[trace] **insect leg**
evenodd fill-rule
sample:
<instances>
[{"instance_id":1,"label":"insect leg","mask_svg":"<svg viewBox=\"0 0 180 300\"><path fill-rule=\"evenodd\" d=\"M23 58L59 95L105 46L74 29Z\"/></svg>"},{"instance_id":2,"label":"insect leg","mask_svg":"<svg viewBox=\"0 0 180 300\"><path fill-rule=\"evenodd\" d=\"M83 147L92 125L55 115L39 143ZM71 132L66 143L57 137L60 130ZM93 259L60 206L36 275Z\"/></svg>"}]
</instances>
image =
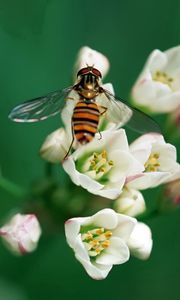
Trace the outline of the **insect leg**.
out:
<instances>
[{"instance_id":1,"label":"insect leg","mask_svg":"<svg viewBox=\"0 0 180 300\"><path fill-rule=\"evenodd\" d=\"M103 106L99 106L97 107L103 110L100 112L100 116L104 115L106 113L107 109L108 108ZM99 140L101 140L102 139L102 135L100 131L98 131L99 135L100 135Z\"/></svg>"},{"instance_id":2,"label":"insect leg","mask_svg":"<svg viewBox=\"0 0 180 300\"><path fill-rule=\"evenodd\" d=\"M101 112L100 113L101 116L105 114L107 110L107 107L101 106L99 106L99 108L104 110Z\"/></svg>"},{"instance_id":3,"label":"insect leg","mask_svg":"<svg viewBox=\"0 0 180 300\"><path fill-rule=\"evenodd\" d=\"M71 150L74 140L74 134L73 130L72 119L71 120L71 126L72 136L72 140L68 150L63 160L65 160L68 156Z\"/></svg>"},{"instance_id":4,"label":"insect leg","mask_svg":"<svg viewBox=\"0 0 180 300\"><path fill-rule=\"evenodd\" d=\"M72 141L66 154L63 159L64 161L68 156L69 154L73 144L74 140L74 136L73 135Z\"/></svg>"},{"instance_id":5,"label":"insect leg","mask_svg":"<svg viewBox=\"0 0 180 300\"><path fill-rule=\"evenodd\" d=\"M102 138L102 135L100 131L98 131L98 132L100 136L98 139L99 140L103 139Z\"/></svg>"}]
</instances>

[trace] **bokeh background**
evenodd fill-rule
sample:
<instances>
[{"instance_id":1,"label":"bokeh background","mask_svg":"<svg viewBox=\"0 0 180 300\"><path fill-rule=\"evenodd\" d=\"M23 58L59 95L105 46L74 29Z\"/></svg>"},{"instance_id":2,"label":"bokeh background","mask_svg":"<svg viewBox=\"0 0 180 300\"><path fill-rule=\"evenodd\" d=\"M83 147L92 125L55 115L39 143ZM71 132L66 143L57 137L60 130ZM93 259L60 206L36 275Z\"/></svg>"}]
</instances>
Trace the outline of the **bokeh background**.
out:
<instances>
[{"instance_id":1,"label":"bokeh background","mask_svg":"<svg viewBox=\"0 0 180 300\"><path fill-rule=\"evenodd\" d=\"M0 0L0 140L0 163L2 175L23 187L28 187L31 182L43 176L44 168L44 162L40 159L38 151L46 135L59 127L59 117L53 118L41 123L33 124L16 124L9 121L7 116L12 107L24 100L32 98L69 85L71 81L72 69L77 52L81 46L87 45L107 55L111 63L111 68L107 80L113 83L117 94L123 98L127 98L130 90L148 55L155 48L165 50L180 43L180 0L153 0L149 1L143 0L134 1L126 0L97 1L75 0ZM79 299L132 299L136 300L169 299L180 299L180 287L179 283L180 273L180 210L147 221L153 231L154 247L151 257L146 263L132 258L129 262L121 266L114 267L106 280L99 282L94 281L88 277L83 269L75 259L72 252L66 244L64 236L61 232L42 237L37 251L25 257L17 258L12 256L0 242L0 300L42 300L71 299L75 297ZM10 212L18 210L23 200L13 196L0 188L0 214L1 222ZM155 199L157 193L150 189L146 194L146 198L149 203ZM63 175L60 171L58 175L60 180Z\"/></svg>"}]
</instances>

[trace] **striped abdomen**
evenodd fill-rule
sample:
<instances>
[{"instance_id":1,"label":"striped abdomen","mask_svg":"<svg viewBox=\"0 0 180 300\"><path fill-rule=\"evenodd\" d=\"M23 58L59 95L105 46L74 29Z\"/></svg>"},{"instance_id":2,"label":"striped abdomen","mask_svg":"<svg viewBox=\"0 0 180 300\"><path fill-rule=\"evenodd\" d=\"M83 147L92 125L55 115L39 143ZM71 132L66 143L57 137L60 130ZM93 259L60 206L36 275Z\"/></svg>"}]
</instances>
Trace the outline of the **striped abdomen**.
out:
<instances>
[{"instance_id":1,"label":"striped abdomen","mask_svg":"<svg viewBox=\"0 0 180 300\"><path fill-rule=\"evenodd\" d=\"M75 106L72 118L72 125L74 134L78 142L82 143L80 144L85 144L91 141L97 131L97 129L99 121L99 117L100 113L97 104L93 102L90 102L80 101Z\"/></svg>"}]
</instances>

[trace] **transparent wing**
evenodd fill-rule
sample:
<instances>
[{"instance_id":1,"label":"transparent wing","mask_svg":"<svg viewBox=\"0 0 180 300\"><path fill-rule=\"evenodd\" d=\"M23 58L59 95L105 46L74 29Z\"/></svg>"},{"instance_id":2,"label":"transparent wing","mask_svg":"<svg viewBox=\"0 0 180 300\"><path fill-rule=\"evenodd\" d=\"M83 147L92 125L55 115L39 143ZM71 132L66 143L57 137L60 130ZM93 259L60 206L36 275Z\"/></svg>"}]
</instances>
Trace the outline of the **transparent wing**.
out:
<instances>
[{"instance_id":1,"label":"transparent wing","mask_svg":"<svg viewBox=\"0 0 180 300\"><path fill-rule=\"evenodd\" d=\"M64 103L63 99L70 93L73 87L70 87L65 89L52 92L44 96L40 97L27 101L26 101L19 105L14 108L9 115L10 119L16 122L35 122L43 120L51 116L53 116L57 114L61 109L63 107Z\"/></svg>"},{"instance_id":2,"label":"transparent wing","mask_svg":"<svg viewBox=\"0 0 180 300\"><path fill-rule=\"evenodd\" d=\"M109 117L111 121L116 123L119 127L125 125L130 128L138 132L143 133L152 132L156 132L161 133L161 130L159 126L151 117L139 110L125 103L121 98L117 98L109 92L107 90L103 90L105 95L109 101L108 107L108 111L110 109Z\"/></svg>"}]
</instances>

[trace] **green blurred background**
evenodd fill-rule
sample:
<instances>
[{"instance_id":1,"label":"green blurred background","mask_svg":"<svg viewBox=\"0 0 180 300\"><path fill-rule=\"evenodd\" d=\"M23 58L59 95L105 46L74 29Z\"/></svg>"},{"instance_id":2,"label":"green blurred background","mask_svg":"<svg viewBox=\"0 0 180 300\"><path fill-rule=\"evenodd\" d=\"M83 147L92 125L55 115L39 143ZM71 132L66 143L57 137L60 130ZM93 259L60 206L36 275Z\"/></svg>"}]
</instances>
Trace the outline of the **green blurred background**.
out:
<instances>
[{"instance_id":1,"label":"green blurred background","mask_svg":"<svg viewBox=\"0 0 180 300\"><path fill-rule=\"evenodd\" d=\"M107 55L111 63L111 69L107 79L113 83L116 91L122 98L126 98L149 53L156 48L163 50L167 49L180 43L180 0L154 0L150 1L142 0L137 1L123 0L100 1L66 0L0 0L0 87L1 95L0 108L1 135L0 162L2 174L17 184L27 187L32 181L41 177L44 171L44 163L37 154L46 135L59 127L59 117L35 124L16 124L9 121L7 116L12 107L20 102L69 85L71 81L72 69L77 52L81 46L87 45ZM70 299L76 297L80 299L135 299L180 299L180 287L179 283L180 275L180 210L148 221L153 231L154 247L151 257L146 263L132 258L126 265L114 267L106 280L99 282L94 281L87 276L79 263L75 261L73 254L66 244L64 235L60 233L42 237L37 252L22 258L13 257L0 243L0 300L42 300ZM18 210L21 204L21 200L12 196L1 189L0 214L1 220L11 212ZM152 202L156 195L155 191L149 190L146 194L147 201Z\"/></svg>"}]
</instances>

